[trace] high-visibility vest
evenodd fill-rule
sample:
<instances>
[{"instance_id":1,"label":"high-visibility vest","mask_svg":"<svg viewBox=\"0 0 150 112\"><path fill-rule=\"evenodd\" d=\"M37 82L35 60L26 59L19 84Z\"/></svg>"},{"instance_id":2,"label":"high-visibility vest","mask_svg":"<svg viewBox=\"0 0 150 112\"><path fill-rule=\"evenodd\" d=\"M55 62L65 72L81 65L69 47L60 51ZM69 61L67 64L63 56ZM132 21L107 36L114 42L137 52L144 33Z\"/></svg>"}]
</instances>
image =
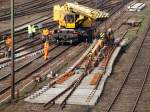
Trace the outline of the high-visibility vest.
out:
<instances>
[{"instance_id":1,"label":"high-visibility vest","mask_svg":"<svg viewBox=\"0 0 150 112\"><path fill-rule=\"evenodd\" d=\"M36 33L34 32L36 32L35 25L32 25L32 32Z\"/></svg>"},{"instance_id":2,"label":"high-visibility vest","mask_svg":"<svg viewBox=\"0 0 150 112\"><path fill-rule=\"evenodd\" d=\"M28 34L31 34L32 33L32 29L31 25L28 25Z\"/></svg>"},{"instance_id":3,"label":"high-visibility vest","mask_svg":"<svg viewBox=\"0 0 150 112\"><path fill-rule=\"evenodd\" d=\"M46 29L43 29L42 34L42 35L47 36L49 35L49 31L46 27Z\"/></svg>"},{"instance_id":4,"label":"high-visibility vest","mask_svg":"<svg viewBox=\"0 0 150 112\"><path fill-rule=\"evenodd\" d=\"M35 25L28 25L28 34L35 33L36 29L35 30Z\"/></svg>"}]
</instances>

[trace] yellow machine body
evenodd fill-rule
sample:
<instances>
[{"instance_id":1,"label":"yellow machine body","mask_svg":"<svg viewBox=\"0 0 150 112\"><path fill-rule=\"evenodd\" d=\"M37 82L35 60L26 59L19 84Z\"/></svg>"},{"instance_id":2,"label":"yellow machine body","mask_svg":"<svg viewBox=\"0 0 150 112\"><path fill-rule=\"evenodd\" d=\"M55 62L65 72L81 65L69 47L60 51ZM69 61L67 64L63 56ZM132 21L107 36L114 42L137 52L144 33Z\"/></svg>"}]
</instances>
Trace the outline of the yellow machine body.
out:
<instances>
[{"instance_id":1,"label":"yellow machine body","mask_svg":"<svg viewBox=\"0 0 150 112\"><path fill-rule=\"evenodd\" d=\"M70 41L72 43L73 38L75 41L78 40L79 36L82 37L84 31L84 36L86 36L88 31L85 30L90 29L95 21L103 20L109 17L109 14L103 11L101 11L97 9L90 8L82 5L80 5L77 3L70 3L66 2L66 3L60 6L61 5L55 5L53 8L53 20L57 22L59 25L57 26L59 26L55 34L55 36L56 40L61 41L59 40L66 41Z\"/></svg>"},{"instance_id":2,"label":"yellow machine body","mask_svg":"<svg viewBox=\"0 0 150 112\"><path fill-rule=\"evenodd\" d=\"M68 28L74 28L78 27L79 23L78 22L80 19L81 26L84 27L91 27L91 23L92 24L94 20L106 18L108 18L109 14L105 12L95 9L90 8L82 5L80 5L76 3L70 3L66 2L65 4L61 6L59 5L55 5L53 11L53 19L54 21L58 21L59 23L59 27ZM82 16L82 19L79 17Z\"/></svg>"}]
</instances>

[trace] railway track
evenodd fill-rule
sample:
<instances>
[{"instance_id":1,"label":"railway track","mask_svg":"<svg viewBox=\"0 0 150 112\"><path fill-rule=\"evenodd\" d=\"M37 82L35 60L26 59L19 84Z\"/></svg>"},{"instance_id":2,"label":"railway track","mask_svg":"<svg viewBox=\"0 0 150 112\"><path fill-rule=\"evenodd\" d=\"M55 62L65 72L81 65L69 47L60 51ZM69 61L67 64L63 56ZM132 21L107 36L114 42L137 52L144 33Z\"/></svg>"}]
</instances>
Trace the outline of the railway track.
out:
<instances>
[{"instance_id":1,"label":"railway track","mask_svg":"<svg viewBox=\"0 0 150 112\"><path fill-rule=\"evenodd\" d=\"M34 2L36 1L32 1L16 6L18 8L14 9L16 10L15 15L15 17L19 17L33 14L38 13L39 13L52 10L52 7L49 7L50 5L55 3L58 2L62 2L58 0L53 1L49 0L43 0L45 1L40 2L42 1L38 1ZM4 9L0 11L0 13L2 13L0 17L0 21L2 21L10 19L10 10L8 9ZM85 1L82 3L86 3L86 1ZM81 3L83 2L82 1L80 2Z\"/></svg>"},{"instance_id":2,"label":"railway track","mask_svg":"<svg viewBox=\"0 0 150 112\"><path fill-rule=\"evenodd\" d=\"M53 3L59 2L59 0L53 0L55 1L49 0L44 0L42 1L31 1L24 4L22 4L16 7L15 10L15 17L19 17L33 14L38 13L39 13L51 10L53 8L48 6L51 4L55 4ZM1 11L0 12L1 13L2 13L0 16L0 21L2 21L10 19L10 9L6 9Z\"/></svg>"},{"instance_id":3,"label":"railway track","mask_svg":"<svg viewBox=\"0 0 150 112\"><path fill-rule=\"evenodd\" d=\"M24 49L25 50L27 48L24 48L22 49L20 47L21 47L21 46L20 45L19 47L17 47L21 49L17 51L16 52L24 51L23 50ZM87 2L88 1L85 2L84 0L84 3L89 3L89 1ZM32 48L32 46L30 47L26 47L28 48ZM21 45L23 46L27 44L23 44L24 45ZM27 39L23 39L23 41L25 40ZM16 42L20 42L22 41L18 41ZM3 46L1 49L4 48ZM38 45L38 44L39 43L35 44ZM28 52L27 54L29 54ZM20 55L19 57L21 57ZM39 50L39 49L38 48L38 50ZM23 56L24 56L24 55L23 54ZM3 66L3 65L2 64L2 66Z\"/></svg>"},{"instance_id":4,"label":"railway track","mask_svg":"<svg viewBox=\"0 0 150 112\"><path fill-rule=\"evenodd\" d=\"M27 32L27 28L26 28L24 29L23 29L17 32L15 32L15 49L19 48L23 46L24 46L25 43L29 43L30 40L32 40L28 38ZM54 22L48 22L47 24L47 22L43 24L44 27L48 27L49 29L53 29L56 25L56 23ZM5 48L4 41L1 41L0 46L0 50L1 50ZM36 37L40 34L37 29L37 32L35 36L34 40L37 40L40 39ZM22 45L19 44L22 42ZM7 32L6 30L5 32ZM1 33L3 33L2 31ZM20 37L21 35L21 39ZM17 46L19 47L16 47Z\"/></svg>"},{"instance_id":5,"label":"railway track","mask_svg":"<svg viewBox=\"0 0 150 112\"><path fill-rule=\"evenodd\" d=\"M55 104L55 102L61 101L59 103L59 109L63 109L67 103L69 99L73 99L71 97L75 91L78 91L75 89L80 88L84 88L81 86L85 85L89 86L89 83L86 83L88 82L83 80L86 79L86 77L89 77L88 74L92 69L90 69L90 64L89 60L86 64L87 60L85 61L86 65L89 65L89 66L86 67L84 71L80 76L73 80L71 80L72 82L61 84L63 85L68 84L66 85L70 85L65 88L65 89L54 97L49 99L51 99L51 100L44 104L44 109L47 109ZM87 98L86 102L90 102L90 101L93 97L97 90L99 86L99 83L101 79L101 78L100 76L97 80L97 81L96 85L92 86L93 89L91 90L90 91L89 95L85 98ZM109 50L107 59L103 59L106 60L108 61L106 62L105 60L104 63L108 63L109 59L115 48L113 48ZM36 98L37 97L38 100L38 96L38 94L43 94L45 95L49 93L42 93L42 91L47 91L46 90L42 90L38 90L40 91L35 93L37 95L30 96L32 97L31 99L35 97ZM59 88L58 84L57 86L57 80L55 84L55 82L53 82L48 86L51 88L56 87L54 88ZM43 100L43 102L48 101L44 98L46 97L47 99L48 97L49 96L45 97L47 96L44 97L43 95L43 99L40 99L39 100L40 103L40 100ZM106 68L107 64L105 64L105 67L102 67L103 69ZM39 102L35 99L35 102ZM88 69L88 73L86 70ZM100 61L99 59L98 63ZM79 67L78 67L76 68L81 68ZM89 78L87 78L87 79L89 80ZM83 96L81 97L86 97L84 96ZM96 60L95 62L97 62ZM48 91L50 91L49 89ZM75 93L74 95L76 95ZM42 98L41 96L40 98Z\"/></svg>"},{"instance_id":6,"label":"railway track","mask_svg":"<svg viewBox=\"0 0 150 112\"><path fill-rule=\"evenodd\" d=\"M47 64L54 60L55 59L60 56L72 47L73 46L60 46L53 48L53 49L50 53L49 51L49 56L50 56L48 60L44 61L43 62L43 57L40 58L40 55L39 58L35 60L34 58L25 64L21 66L18 66L18 68L16 68L16 81L15 83L16 85L30 76L34 73L39 69L43 67ZM4 86L2 88L1 86L0 92L1 96L3 94L10 89L11 85L10 87L10 81L9 79L10 73L8 74L6 74L2 76L1 74L1 77L0 84ZM31 68L32 68L32 70L28 70Z\"/></svg>"},{"instance_id":7,"label":"railway track","mask_svg":"<svg viewBox=\"0 0 150 112\"><path fill-rule=\"evenodd\" d=\"M39 54L40 52L42 53L43 46L42 42L40 38L40 36L38 33L33 40L28 39L26 36L27 35L21 36L25 38L21 39L23 40L19 40L19 44L18 41L14 43L18 43L15 47L16 51L15 50L15 55L16 59L23 58L23 57L27 57L29 54L29 56L33 54ZM10 63L10 59L5 59L7 60L2 60L4 61L0 62L0 68L3 68L9 65L8 63ZM51 28L54 27L52 22L51 26L52 24ZM5 47L4 45L3 50Z\"/></svg>"},{"instance_id":8,"label":"railway track","mask_svg":"<svg viewBox=\"0 0 150 112\"><path fill-rule=\"evenodd\" d=\"M42 48L42 45L39 46L39 45L41 42L42 41L38 40L40 38L35 38L32 42L30 39L26 38L26 36L26 35L22 37L25 37L25 38L20 39L15 42L16 43L18 44L15 46L16 52L15 51L17 59L20 58L21 58L26 55L29 55L31 53L38 52L39 50L39 53ZM6 60L5 59L2 63L1 61L1 68L8 66L10 64L8 64L10 59ZM48 25L51 29L52 28L56 25L56 23L50 22ZM89 1L85 1L82 3L93 6L95 4L90 4ZM24 32L19 32L21 33L17 34L18 36L16 37L20 37L20 35L18 34L24 34ZM2 46L0 49L3 50L5 47L6 46ZM22 54L21 52L27 51L25 50L28 50L28 52ZM34 42L35 44L30 45L30 43L33 43ZM35 49L33 52L33 45ZM36 40L38 42L35 43ZM47 26L47 25L43 25L46 26ZM21 44L22 42L22 46ZM37 49L36 47L37 45ZM31 48L31 52L30 50ZM29 45L31 46L28 46ZM23 55L20 55L21 54Z\"/></svg>"},{"instance_id":9,"label":"railway track","mask_svg":"<svg viewBox=\"0 0 150 112\"><path fill-rule=\"evenodd\" d=\"M79 1L79 3L84 4L88 6L88 5L92 5L90 6L92 7L95 5L93 1L92 3L89 1L81 1L83 0ZM4 32L9 32L7 33L11 32L8 30ZM1 34L6 34L2 32L1 32ZM48 16L50 15L46 15L44 16ZM52 13L51 11L49 14ZM1 43L3 43L2 41ZM51 6L51 8L52 8L52 7ZM50 18L51 18L51 17L50 16ZM54 25L55 25L55 24L54 23ZM24 30L24 29L23 28L23 30ZM20 34L20 33L19 32L19 34Z\"/></svg>"},{"instance_id":10,"label":"railway track","mask_svg":"<svg viewBox=\"0 0 150 112\"><path fill-rule=\"evenodd\" d=\"M82 82L83 84L83 81L89 74L93 69L93 68L94 67L90 68L91 67L90 65L91 63L90 58L86 57L85 58L85 59L79 66L78 63L76 67L78 68L82 68L84 70L79 71L81 72L69 82L68 83L64 82L67 80L61 80L64 78L57 79L57 80L52 82L49 86L51 88L55 87L58 88L59 86L59 84L66 85L65 89L62 89L64 90L60 92L50 100L42 106L46 109L55 104L56 100L57 100L61 97L63 97L59 106L59 110L60 109L62 110L65 106L68 100L74 92L81 84ZM74 69L71 73L70 71L69 73L73 74L77 75L76 74L74 71L73 73ZM95 62L96 64L96 61ZM88 84L87 85L88 87Z\"/></svg>"},{"instance_id":11,"label":"railway track","mask_svg":"<svg viewBox=\"0 0 150 112\"><path fill-rule=\"evenodd\" d=\"M44 24L44 26L50 26L50 28L52 28L57 25L56 24L55 22L51 22L49 23ZM20 30L18 34L15 35L19 35L27 32L27 30L26 29L22 29L21 33ZM89 5L90 4L89 1L81 1L81 3ZM43 17L48 16L49 16L49 19L53 17L51 15L52 11L51 10L49 14L50 15L46 15ZM3 34L0 36L4 36L2 35L5 34L4 32L8 32L9 33L11 31L8 30L0 33ZM26 39L21 39L20 41L16 41L19 42L24 40ZM3 44L5 42L1 42L0 44ZM5 47L0 48L3 49ZM53 4L56 2L52 3ZM15 39L18 40L20 39ZM92 3L91 5L93 5ZM52 10L52 6L51 9ZM8 33L6 33L6 34L7 34Z\"/></svg>"},{"instance_id":12,"label":"railway track","mask_svg":"<svg viewBox=\"0 0 150 112\"><path fill-rule=\"evenodd\" d=\"M20 58L23 59L25 59L23 58L27 55L29 55L29 56L33 54L34 56L34 54L38 54L39 52L42 53L41 50L42 52L42 45L38 45L42 42L39 40L38 39L40 38L37 38L32 41L25 36L25 38L17 40L18 41L14 42L18 44L15 46L16 52L15 51L16 59ZM10 65L10 59L5 59L7 60L2 61L0 67L1 68L2 68L6 67ZM51 28L52 28L57 24L52 22L51 22L47 24L49 25L48 26ZM18 37L20 37L19 33L20 34L24 34L24 32L19 32ZM5 46L3 46L2 45L1 50L5 48ZM87 3L89 2L85 2L83 3ZM35 43L35 45L34 43L33 45L33 41ZM36 44L35 42L36 41L37 41ZM19 44L22 43L22 45ZM43 25L46 26L48 25ZM35 48L34 50L32 49ZM25 51L28 50L27 52ZM30 44L31 42L32 44ZM37 49L36 47L37 45ZM30 50L31 48L31 52ZM31 46L28 46L29 45Z\"/></svg>"},{"instance_id":13,"label":"railway track","mask_svg":"<svg viewBox=\"0 0 150 112\"><path fill-rule=\"evenodd\" d=\"M27 76L26 74L23 78L17 80L16 84L25 79L26 79L26 77L30 76L33 71L31 71L31 74L30 72ZM7 88L2 89L0 93L2 94L9 89L10 89L10 86L5 87ZM75 84L79 84L83 77L84 78L83 76L86 74L82 74L84 75L80 77L82 78L78 78L81 79L80 81L77 79L74 84L77 83ZM92 5L95 6L93 5L95 4L90 4L90 2L85 1L84 3L87 2L88 3L87 6L89 4L92 6ZM5 82L5 80L2 79L2 82ZM43 65L39 66L41 67L45 65L44 63ZM65 104L65 100L63 104L64 105ZM72 94L72 93L73 92L69 93ZM68 99L67 97L66 101ZM25 67L24 68L25 70ZM21 67L21 69L22 69L22 68ZM37 69L36 68L36 70L37 70ZM6 78L7 80L7 77ZM5 78L4 77L4 79L5 79ZM7 82L8 81L6 81L6 82Z\"/></svg>"},{"instance_id":14,"label":"railway track","mask_svg":"<svg viewBox=\"0 0 150 112\"><path fill-rule=\"evenodd\" d=\"M83 79L87 76L87 72L85 71L88 69L88 65L83 72L80 76L81 77L79 77L72 82L71 83L68 87L67 85L67 89L66 87L62 92L58 94L46 103L43 105L45 109L46 109L55 104L56 101L61 97L65 97L63 98L62 99L60 105L59 104L60 109L63 109L65 106L68 100L81 83ZM98 82L95 86L93 90L92 90L87 98L87 100L91 99L95 93L97 88L98 88L99 82L99 81ZM114 9L113 9L112 13L113 15L115 11L121 8L121 6L118 7ZM114 47L111 52L110 50L111 54L110 52L109 56L110 57L114 50ZM53 87L55 83L53 83L49 86L52 87ZM90 63L87 64L90 65ZM97 79L99 80L100 80L101 79ZM68 95L63 95L66 94ZM57 86L56 87L57 89Z\"/></svg>"},{"instance_id":15,"label":"railway track","mask_svg":"<svg viewBox=\"0 0 150 112\"><path fill-rule=\"evenodd\" d=\"M86 55L85 54L82 56L85 56L83 60L83 57L81 57L80 61L79 61L74 65L72 66L75 66L70 68L74 69L64 73L64 77L63 75L54 81L50 83L50 84L47 89L47 87L45 87L31 95L32 96L25 101L40 103L46 103L43 105L45 110L46 109L47 109L55 104L55 102L59 103L59 109L61 109L62 110L68 102L68 99L70 102L76 102L73 97L78 98L79 99L77 95L84 90L89 92L89 95L87 92L85 96L82 94L82 99L85 104L84 105L88 104L93 105L93 101L91 101L96 92L97 93L97 95L100 90L97 91L97 88L99 88L99 82L101 81L101 77L98 78L94 85L89 84L90 80L90 78L94 77L93 75L96 73L100 73L98 75L102 74L99 72L103 72L101 71L102 68L105 69L109 60L104 58L104 63L103 61L102 65L101 69L98 69L99 68L99 63L96 62L100 62L100 58L101 53L98 53L98 55L94 56L94 60L92 61L91 61L92 59ZM109 59L114 50L114 48L110 49L112 48L108 49L108 57ZM78 73L75 68L81 69L80 70L80 72ZM96 69L94 73L94 66L97 67L98 65L97 71ZM54 95L49 93L53 92L52 93L55 91ZM73 77L68 79L67 77L73 76ZM105 59L106 60L108 61L106 63ZM105 63L105 67L103 66ZM57 88L55 90L53 88ZM89 51L92 52L92 51L93 50ZM88 50L87 53L89 53ZM74 94L74 97L72 95ZM49 101L47 100L50 99ZM92 49L94 49L93 47ZM85 86L86 84L86 88ZM58 88L58 92L57 90ZM61 93L60 91L61 89ZM55 94L56 93L56 96Z\"/></svg>"},{"instance_id":16,"label":"railway track","mask_svg":"<svg viewBox=\"0 0 150 112\"><path fill-rule=\"evenodd\" d=\"M137 52L136 52L132 61L127 72L125 73L125 77L123 81L122 80L122 84L118 90L116 94L113 98L113 99L110 103L108 107L106 108L106 112L120 111L123 112L125 111L134 112L138 103L140 97L142 93L142 91L147 80L148 74L149 76L150 62L149 53L148 53L150 48L149 47L149 43L148 43L150 40L149 35L150 37L150 27L149 27L143 38L139 39L141 40Z\"/></svg>"},{"instance_id":17,"label":"railway track","mask_svg":"<svg viewBox=\"0 0 150 112\"><path fill-rule=\"evenodd\" d=\"M26 57L26 59L24 59L25 63L21 63L21 65L18 63L20 62L17 62L19 65L16 66L18 66L15 71L16 72L20 70L20 69L24 69L22 68L27 66L37 59L41 58L43 55L44 54L40 54L34 57ZM8 67L1 70L1 74L2 72L0 80L1 81L4 79L8 78L11 74L7 72L8 73L3 73L3 71L8 71L6 70L10 67L8 65ZM55 50L55 48L59 47L57 46L51 46L50 50L48 51L51 52L54 50ZM21 62L23 61L19 61ZM26 63L26 61L27 61L27 62Z\"/></svg>"}]
</instances>

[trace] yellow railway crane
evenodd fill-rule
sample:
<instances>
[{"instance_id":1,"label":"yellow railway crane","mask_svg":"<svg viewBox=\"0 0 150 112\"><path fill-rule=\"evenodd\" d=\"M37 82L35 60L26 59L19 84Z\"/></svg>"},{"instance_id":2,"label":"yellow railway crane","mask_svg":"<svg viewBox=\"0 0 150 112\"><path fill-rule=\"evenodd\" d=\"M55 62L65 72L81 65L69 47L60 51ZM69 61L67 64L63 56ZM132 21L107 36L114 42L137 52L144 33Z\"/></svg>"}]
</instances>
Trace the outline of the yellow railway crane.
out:
<instances>
[{"instance_id":1,"label":"yellow railway crane","mask_svg":"<svg viewBox=\"0 0 150 112\"><path fill-rule=\"evenodd\" d=\"M70 3L66 2L65 4L60 6L61 5L55 5L53 9L53 20L59 23L58 28L54 30L53 37L54 41L55 41L58 43L68 43L72 44L73 43L82 41L87 39L92 38L92 34L93 32L92 27L93 27L95 22L98 21L102 21L108 18L109 16L109 14L103 11L101 11L97 9L90 8L82 5L80 5L77 3Z\"/></svg>"}]
</instances>

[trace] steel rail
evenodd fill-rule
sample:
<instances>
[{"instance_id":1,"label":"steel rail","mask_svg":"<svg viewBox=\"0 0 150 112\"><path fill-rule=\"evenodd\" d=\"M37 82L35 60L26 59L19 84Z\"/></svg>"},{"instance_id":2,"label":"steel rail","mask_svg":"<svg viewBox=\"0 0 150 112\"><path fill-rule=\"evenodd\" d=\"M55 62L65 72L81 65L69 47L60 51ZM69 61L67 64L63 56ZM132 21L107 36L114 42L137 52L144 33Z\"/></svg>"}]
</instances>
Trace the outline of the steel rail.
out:
<instances>
[{"instance_id":1,"label":"steel rail","mask_svg":"<svg viewBox=\"0 0 150 112\"><path fill-rule=\"evenodd\" d=\"M36 2L33 0L19 5L15 5L15 9L19 7L24 7L34 3ZM10 10L10 6L9 8L2 9L1 8L0 13L5 13ZM39 1L41 0L36 0Z\"/></svg>"},{"instance_id":2,"label":"steel rail","mask_svg":"<svg viewBox=\"0 0 150 112\"><path fill-rule=\"evenodd\" d=\"M43 105L44 109L47 109L55 103L55 99L56 100L68 91L72 88L78 79L77 79L70 84L72 85L70 85L63 91L56 96L52 99ZM54 82L49 86L53 86L56 82ZM47 105L52 104L49 106Z\"/></svg>"},{"instance_id":3,"label":"steel rail","mask_svg":"<svg viewBox=\"0 0 150 112\"><path fill-rule=\"evenodd\" d=\"M54 1L50 1L44 2L43 1L39 3L35 3L31 6L27 7L21 7L24 8L19 10L18 8L19 11L16 11L16 16L14 17L19 17L27 15L29 15L42 12L52 10L52 7L49 7L50 4L55 3L60 1L58 0ZM0 21L9 19L9 17L10 17L8 13L7 15L5 14L3 15L1 15L0 20ZM85 2L86 1L82 2L85 3Z\"/></svg>"},{"instance_id":4,"label":"steel rail","mask_svg":"<svg viewBox=\"0 0 150 112\"><path fill-rule=\"evenodd\" d=\"M55 103L55 99L56 100L68 91L70 90L70 92L69 93L61 103L59 107L61 109L63 109L66 104L67 101L75 90L80 84L80 83L86 75L85 74L87 73L82 74L78 79L77 79L69 86L67 87L69 88L67 88L55 97L43 105L44 108L47 109L50 107L46 107L50 104L51 104L51 106ZM110 15L113 15L114 14L116 10L120 9L122 6L118 8L115 8L113 13ZM50 86L51 87L57 82L53 82ZM95 87L96 88L97 88L99 83L97 83Z\"/></svg>"},{"instance_id":5,"label":"steel rail","mask_svg":"<svg viewBox=\"0 0 150 112\"><path fill-rule=\"evenodd\" d=\"M33 44L39 48L36 48L36 50L33 50L24 54L17 56L16 59L24 57L26 55L33 54L31 53L37 52L43 48L43 47L38 45L43 42L40 41L42 40L39 41L38 40L39 38L39 37L35 40L31 41L27 43L17 47L16 50L15 54L17 55L17 53L24 51L24 50L32 48L34 46L30 43L36 42L34 41L38 41L37 43ZM4 60L0 62L0 66L6 65L9 65L5 63L7 63L11 60L9 59L5 59L7 60ZM20 48L25 46L29 44L31 44L31 46L28 46L24 48L20 49ZM26 39L22 39L22 41L29 40L28 38L24 38ZM4 49L5 46L1 48L2 49ZM51 27L52 27L52 26L51 25ZM53 25L53 27L54 27L54 26ZM20 41L21 43L21 40ZM17 51L17 49L18 49L18 50ZM5 66L5 67L6 67L7 66Z\"/></svg>"},{"instance_id":6,"label":"steel rail","mask_svg":"<svg viewBox=\"0 0 150 112\"><path fill-rule=\"evenodd\" d=\"M75 85L72 87L72 89L66 97L61 103L59 107L62 110L65 106L68 99L70 98L70 97L75 90L80 84L81 81L84 79L84 77L86 76L86 73L83 74L83 75L81 75L81 77L77 80L79 82L75 83ZM99 84L99 80L95 87L93 91L95 91L97 88ZM114 48L113 47L111 53L109 54L109 58L113 52L114 51L115 47ZM113 15L114 13L110 14ZM114 9L114 11L117 11ZM118 8L116 8L118 10ZM119 8L120 9L120 7ZM80 78L82 78L80 79ZM89 64L88 64L89 65ZM88 68L88 67L87 67ZM79 81L78 80L79 80Z\"/></svg>"},{"instance_id":7,"label":"steel rail","mask_svg":"<svg viewBox=\"0 0 150 112\"><path fill-rule=\"evenodd\" d=\"M48 109L50 106L47 105L52 104L51 106L54 104L55 100L56 100L70 90L69 94L67 95L60 105L60 109L64 109L63 108L66 103L66 102L75 90L80 84L80 83L84 78L87 74L86 72L88 67L87 65L87 69L86 67L84 71L80 76L80 77L76 79L64 90L52 99L43 105L44 109ZM51 88L56 82L57 81L53 82L50 86Z\"/></svg>"},{"instance_id":8,"label":"steel rail","mask_svg":"<svg viewBox=\"0 0 150 112\"><path fill-rule=\"evenodd\" d=\"M36 72L37 71L49 63L50 63L56 59L56 58L60 56L71 48L73 46L69 46L67 47L61 51L55 56L51 58L44 62L35 69L31 71L29 71L31 72L25 75L21 78L17 80L16 79L15 85L19 84L20 82L26 79ZM8 91L11 87L12 86L8 86L6 87L1 90L0 91L0 95L1 95ZM21 68L24 69L24 68L25 67Z\"/></svg>"},{"instance_id":9,"label":"steel rail","mask_svg":"<svg viewBox=\"0 0 150 112\"><path fill-rule=\"evenodd\" d=\"M124 88L123 87L125 84L133 68L137 58L138 57L140 52L142 48L142 46L144 42L144 40L145 40L149 30L150 30L150 23L144 35L144 39L143 37L139 45L139 47L133 58L133 59L130 65L129 64L130 68L130 70L129 68L125 74L125 77L122 84L118 90L113 100L107 109L107 111L105 112L109 112L115 103L117 99L118 98L120 93L122 92L120 91Z\"/></svg>"},{"instance_id":10,"label":"steel rail","mask_svg":"<svg viewBox=\"0 0 150 112\"><path fill-rule=\"evenodd\" d=\"M87 73L84 72L75 82L71 87L72 87L70 92L69 93L61 103L59 106L59 107L62 111L65 106L67 101L71 96L75 90L80 84L82 80L86 77Z\"/></svg>"},{"instance_id":11,"label":"steel rail","mask_svg":"<svg viewBox=\"0 0 150 112\"><path fill-rule=\"evenodd\" d=\"M42 9L45 7L49 6L49 5L60 1L56 0L55 1L51 1L43 2L43 1L37 4L36 3L36 2L32 4L30 5L32 6L26 7L20 7L23 9L18 9L18 12L16 9L15 13L15 17L19 17L32 14L37 13L43 12L47 10ZM1 21L7 20L10 19L10 14L3 14L5 15L1 15L0 20ZM53 8L51 7L50 7L49 10ZM48 8L44 8L47 9L48 11Z\"/></svg>"},{"instance_id":12,"label":"steel rail","mask_svg":"<svg viewBox=\"0 0 150 112\"><path fill-rule=\"evenodd\" d=\"M27 29L24 29L15 33L15 36L19 38L16 38L15 43L16 44L20 42L25 41L28 39L28 40L30 39L26 37L28 36L22 36L25 37L20 39L20 35L25 34L27 33ZM48 22L47 24L47 22L43 24L43 27L48 27L49 29L53 29L56 25L56 23L54 22ZM0 43L0 45L4 45L4 41ZM6 46L4 46L0 48L0 50L1 50ZM37 33L37 34L34 35L36 36L40 34L41 33ZM21 47L21 46L20 45L20 47Z\"/></svg>"},{"instance_id":13,"label":"steel rail","mask_svg":"<svg viewBox=\"0 0 150 112\"><path fill-rule=\"evenodd\" d=\"M21 58L21 60L26 58L29 57L34 57L30 55L34 54L35 57L37 54L41 54L42 52L43 46L41 45L40 47L38 44L38 48L35 49L37 50L32 50L25 53L18 55L16 52L15 57L15 61L19 60L19 62ZM1 63L0 61L0 69L6 67L10 65L9 61L10 63L10 59L9 58L5 60L4 59ZM25 49L20 49L23 50Z\"/></svg>"},{"instance_id":14,"label":"steel rail","mask_svg":"<svg viewBox=\"0 0 150 112\"><path fill-rule=\"evenodd\" d=\"M43 54L40 55L32 59L27 63L26 64L21 66L14 71L17 72L30 64L34 61L40 58L40 56L41 58ZM2 81L7 78L11 75L9 72L8 74L3 76L3 77L0 78L0 81ZM51 52L57 48L59 46L55 46L53 47L48 51Z\"/></svg>"},{"instance_id":15,"label":"steel rail","mask_svg":"<svg viewBox=\"0 0 150 112\"><path fill-rule=\"evenodd\" d=\"M11 60L8 59L6 60L5 60L1 62L0 61L1 65L1 66L6 67L7 66L10 64L6 64ZM50 26L52 29L55 25L55 23L51 22L53 23L48 24L50 23L46 24L43 25ZM39 52L37 51L41 49L39 48L38 48L38 49L30 52L30 53ZM23 55L17 56L17 58L15 59L21 58L26 55L24 54ZM32 47L28 47L26 48L25 48L21 50L18 51L22 51L28 48L30 48ZM28 53L25 54L28 55L30 54ZM22 39L24 40L28 39L26 38L27 39ZM25 45L24 43L23 47ZM17 50L16 53L18 52ZM37 43L36 45L38 45ZM20 41L21 41L21 40L20 39ZM21 46L20 45L20 47L21 47ZM4 48L4 47L3 46L3 48ZM18 46L18 48L19 48L19 47ZM42 47L41 46L41 48L42 48ZM4 66L4 65L5 65L6 66Z\"/></svg>"},{"instance_id":16,"label":"steel rail","mask_svg":"<svg viewBox=\"0 0 150 112\"><path fill-rule=\"evenodd\" d=\"M135 110L138 104L138 102L142 94L146 81L149 74L150 68L150 61L149 64L147 67L147 69L144 75L144 77L142 85L138 96L132 109L131 112L135 112Z\"/></svg>"},{"instance_id":17,"label":"steel rail","mask_svg":"<svg viewBox=\"0 0 150 112\"><path fill-rule=\"evenodd\" d=\"M45 15L41 17L30 21L16 27L14 28L20 27L34 21L40 19L41 18L48 17L50 17L43 20L36 23L37 24L44 21L49 19L53 17L48 15L51 15L52 12L50 12L50 13ZM1 36L8 34L9 34L10 30L5 30L7 31L0 32ZM86 1L83 1L83 3L86 3ZM24 30L26 29L21 29ZM3 43L2 41L1 43ZM82 2L81 1L81 3L82 3ZM54 23L55 23L55 22L54 21ZM5 33L6 32L8 33Z\"/></svg>"},{"instance_id":18,"label":"steel rail","mask_svg":"<svg viewBox=\"0 0 150 112\"><path fill-rule=\"evenodd\" d=\"M62 101L60 105L60 109L63 109L67 101L73 93L78 86L79 86L81 82L86 76L88 72L89 66L91 62L89 58L88 61L88 65L87 63L88 67L87 65L86 67L83 72L84 73L81 73L80 77L76 79L64 90L56 96L49 101L43 105L44 109L48 109L50 106L47 105L51 104L51 107L55 102L56 100L67 92L69 91L68 95L67 95L63 101ZM52 83L51 83L49 87L52 87L55 83L56 85L57 80L56 80Z\"/></svg>"}]
</instances>

